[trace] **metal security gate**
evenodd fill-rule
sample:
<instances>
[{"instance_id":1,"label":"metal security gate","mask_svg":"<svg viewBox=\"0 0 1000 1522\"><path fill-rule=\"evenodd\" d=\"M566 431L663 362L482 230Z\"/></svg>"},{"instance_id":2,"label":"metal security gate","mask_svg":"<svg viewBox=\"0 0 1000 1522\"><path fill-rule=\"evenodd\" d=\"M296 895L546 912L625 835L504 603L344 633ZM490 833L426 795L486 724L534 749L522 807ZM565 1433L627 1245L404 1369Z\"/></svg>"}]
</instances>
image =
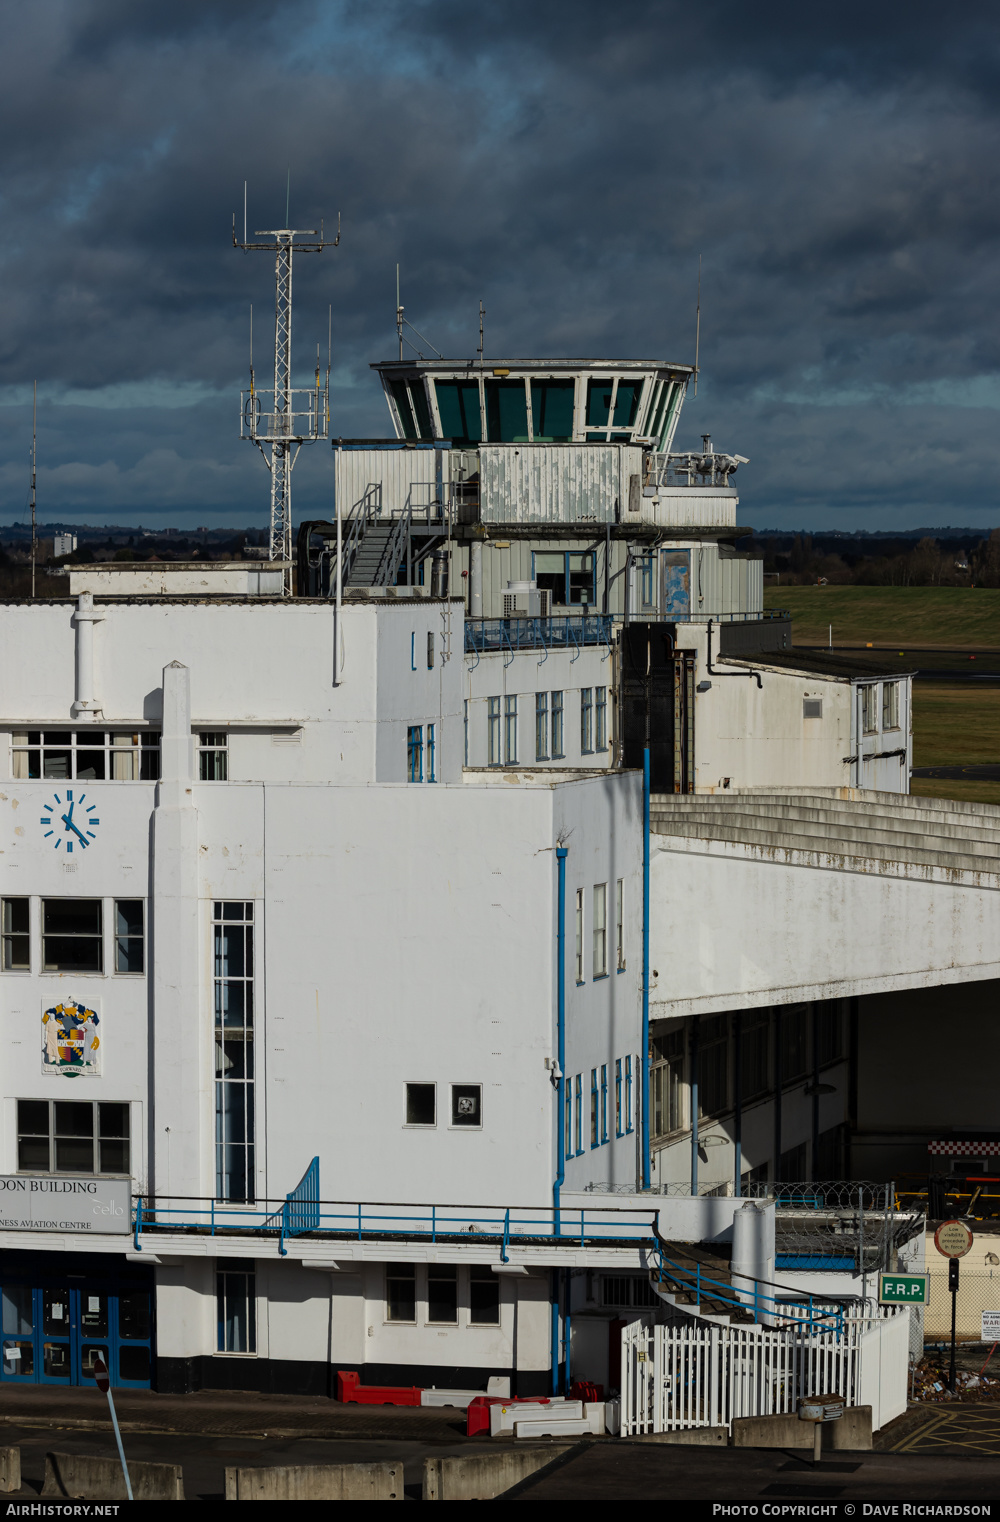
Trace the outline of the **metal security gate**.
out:
<instances>
[{"instance_id":1,"label":"metal security gate","mask_svg":"<svg viewBox=\"0 0 1000 1522\"><path fill-rule=\"evenodd\" d=\"M883 1318L845 1320L843 1331L812 1333L753 1326L706 1325L645 1327L637 1321L622 1330L622 1433L632 1435L702 1427L730 1427L735 1418L795 1413L800 1395L839 1392L849 1405L872 1404L875 1430L905 1409L908 1362L908 1314L903 1308Z\"/></svg>"}]
</instances>

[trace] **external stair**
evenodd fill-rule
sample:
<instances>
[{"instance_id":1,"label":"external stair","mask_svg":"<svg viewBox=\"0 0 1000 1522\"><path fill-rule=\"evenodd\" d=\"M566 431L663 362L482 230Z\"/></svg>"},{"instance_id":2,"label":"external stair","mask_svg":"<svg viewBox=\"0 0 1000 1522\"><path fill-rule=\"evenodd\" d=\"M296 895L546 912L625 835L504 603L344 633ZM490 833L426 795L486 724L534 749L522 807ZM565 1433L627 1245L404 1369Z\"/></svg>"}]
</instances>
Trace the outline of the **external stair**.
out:
<instances>
[{"instance_id":1,"label":"external stair","mask_svg":"<svg viewBox=\"0 0 1000 1522\"><path fill-rule=\"evenodd\" d=\"M378 577L396 524L392 520L370 523L363 533L349 568L345 583L347 587L371 587L379 584Z\"/></svg>"},{"instance_id":2,"label":"external stair","mask_svg":"<svg viewBox=\"0 0 1000 1522\"><path fill-rule=\"evenodd\" d=\"M673 1243L660 1240L664 1265L661 1278L658 1272L651 1272L650 1281L654 1290L666 1304L697 1319L721 1325L750 1325L755 1322L751 1309L736 1304L736 1295L732 1285L729 1261L707 1248L689 1243Z\"/></svg>"}]
</instances>

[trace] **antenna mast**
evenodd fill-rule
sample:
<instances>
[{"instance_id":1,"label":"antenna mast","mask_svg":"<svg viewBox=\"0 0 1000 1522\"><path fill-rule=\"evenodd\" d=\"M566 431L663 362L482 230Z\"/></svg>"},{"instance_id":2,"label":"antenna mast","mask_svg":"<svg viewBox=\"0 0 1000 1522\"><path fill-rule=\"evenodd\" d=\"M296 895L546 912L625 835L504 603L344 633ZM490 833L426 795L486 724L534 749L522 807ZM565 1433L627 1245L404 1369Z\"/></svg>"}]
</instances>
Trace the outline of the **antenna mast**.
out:
<instances>
[{"instance_id":1,"label":"antenna mast","mask_svg":"<svg viewBox=\"0 0 1000 1522\"><path fill-rule=\"evenodd\" d=\"M483 301L480 299L479 308L479 345L478 350L480 367L481 369L483 364L484 344L484 325L485 307Z\"/></svg>"},{"instance_id":2,"label":"antenna mast","mask_svg":"<svg viewBox=\"0 0 1000 1522\"><path fill-rule=\"evenodd\" d=\"M697 396L699 369L700 327L700 298L702 263L702 254L699 255L696 314L696 342L694 388L694 396Z\"/></svg>"},{"instance_id":3,"label":"antenna mast","mask_svg":"<svg viewBox=\"0 0 1000 1522\"><path fill-rule=\"evenodd\" d=\"M33 599L36 594L36 552L37 548L36 529L36 500L37 416L37 378L33 388L33 418L30 496L31 526L31 595Z\"/></svg>"},{"instance_id":4,"label":"antenna mast","mask_svg":"<svg viewBox=\"0 0 1000 1522\"><path fill-rule=\"evenodd\" d=\"M403 360L403 324L404 320L403 315L404 309L400 302L400 268L397 262L396 269L396 322L398 339L399 359Z\"/></svg>"},{"instance_id":5,"label":"antenna mast","mask_svg":"<svg viewBox=\"0 0 1000 1522\"><path fill-rule=\"evenodd\" d=\"M325 241L322 222L317 240L316 229L299 230L288 227L254 233L273 242L249 242L245 229L243 242L239 242L233 215L233 246L244 251L270 251L275 255L275 336L273 392L257 389L251 360L250 390L241 393L241 436L259 447L272 477L268 559L282 564L284 594L291 594L291 473L301 445L329 437L329 367L324 392L317 379L315 387L292 388L291 344L293 252L319 252L328 247L337 247L340 240L340 215L335 239ZM290 173L286 186L286 223L289 218Z\"/></svg>"}]
</instances>

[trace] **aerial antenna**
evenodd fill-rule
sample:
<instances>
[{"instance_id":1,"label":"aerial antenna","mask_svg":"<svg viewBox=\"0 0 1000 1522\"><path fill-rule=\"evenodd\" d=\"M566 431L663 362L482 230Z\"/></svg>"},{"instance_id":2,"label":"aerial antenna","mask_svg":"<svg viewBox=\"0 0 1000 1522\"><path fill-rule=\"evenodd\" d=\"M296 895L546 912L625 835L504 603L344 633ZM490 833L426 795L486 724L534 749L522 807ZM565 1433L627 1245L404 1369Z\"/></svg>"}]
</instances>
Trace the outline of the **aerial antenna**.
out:
<instances>
[{"instance_id":1,"label":"aerial antenna","mask_svg":"<svg viewBox=\"0 0 1000 1522\"><path fill-rule=\"evenodd\" d=\"M485 307L483 301L480 299L479 308L479 345L478 350L480 365L482 369L484 349L484 323Z\"/></svg>"},{"instance_id":2,"label":"aerial antenna","mask_svg":"<svg viewBox=\"0 0 1000 1522\"><path fill-rule=\"evenodd\" d=\"M403 307L400 303L400 267L397 261L396 270L396 319L399 354L399 360L403 360Z\"/></svg>"},{"instance_id":3,"label":"aerial antenna","mask_svg":"<svg viewBox=\"0 0 1000 1522\"><path fill-rule=\"evenodd\" d=\"M696 314L696 343L694 385L694 396L697 396L699 369L700 327L700 301L702 254L699 255Z\"/></svg>"},{"instance_id":4,"label":"aerial antenna","mask_svg":"<svg viewBox=\"0 0 1000 1522\"><path fill-rule=\"evenodd\" d=\"M284 228L257 232L254 238L274 241L238 241L233 213L233 246L244 251L258 250L271 252L275 259L275 338L273 391L261 392L256 388L252 352L252 307L251 312L251 369L249 393L241 393L241 436L256 445L261 451L271 477L271 509L267 558L282 563L284 594L291 594L291 473L301 445L329 437L329 367L324 391L319 382L319 362L317 366L316 387L297 389L292 386L291 324L292 308L292 268L294 251L316 253L340 243L340 217L339 213L336 239L326 240L321 227L318 241L315 229ZM290 213L290 168L286 180L286 224ZM332 353L332 305L329 314L329 346Z\"/></svg>"},{"instance_id":5,"label":"aerial antenna","mask_svg":"<svg viewBox=\"0 0 1000 1522\"><path fill-rule=\"evenodd\" d=\"M36 594L36 553L37 549L36 528L36 479L37 441L37 378L33 388L33 415L30 498L31 520L31 595L33 599Z\"/></svg>"},{"instance_id":6,"label":"aerial antenna","mask_svg":"<svg viewBox=\"0 0 1000 1522\"><path fill-rule=\"evenodd\" d=\"M409 328L439 358L443 358L439 350L403 316L404 308L400 303L399 265L397 262L396 271L396 278L397 282L396 295L397 302L396 311L396 319L399 348L399 360L403 359L403 346L404 340L413 350L422 361L425 356L403 332L404 325Z\"/></svg>"},{"instance_id":7,"label":"aerial antenna","mask_svg":"<svg viewBox=\"0 0 1000 1522\"><path fill-rule=\"evenodd\" d=\"M247 182L245 179L244 186L244 244L247 240Z\"/></svg>"}]
</instances>

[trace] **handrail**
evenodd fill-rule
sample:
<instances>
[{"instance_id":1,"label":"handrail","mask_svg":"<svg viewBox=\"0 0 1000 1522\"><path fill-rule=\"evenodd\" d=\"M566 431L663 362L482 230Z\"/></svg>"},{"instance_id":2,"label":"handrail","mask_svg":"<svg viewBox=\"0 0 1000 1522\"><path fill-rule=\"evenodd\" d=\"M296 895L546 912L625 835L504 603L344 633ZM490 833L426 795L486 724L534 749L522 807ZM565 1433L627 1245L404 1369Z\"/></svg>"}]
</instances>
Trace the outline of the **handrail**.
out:
<instances>
[{"instance_id":1,"label":"handrail","mask_svg":"<svg viewBox=\"0 0 1000 1522\"><path fill-rule=\"evenodd\" d=\"M773 1317L783 1316L811 1330L834 1330L839 1334L843 1327L843 1306L838 1306L835 1312L815 1311L814 1305L815 1296L809 1295L807 1317L788 1317L777 1296L760 1293L762 1284L788 1292L788 1287L740 1273L734 1277L753 1285L753 1300L740 1299L731 1281L709 1278L703 1275L701 1261L696 1261L693 1268L668 1257L662 1252L665 1244L653 1222L658 1244L657 1282L662 1284L665 1277L677 1283L681 1291L694 1291L696 1305L699 1309L704 1297L744 1310L752 1309L755 1322L761 1320L762 1308L769 1304L776 1309L763 1312Z\"/></svg>"},{"instance_id":2,"label":"handrail","mask_svg":"<svg viewBox=\"0 0 1000 1522\"><path fill-rule=\"evenodd\" d=\"M578 655L583 646L605 644L610 650L614 620L611 615L599 614L553 616L545 618L521 617L467 619L464 623L464 647L467 654L508 651L512 654L523 649L544 649L575 648Z\"/></svg>"},{"instance_id":3,"label":"handrail","mask_svg":"<svg viewBox=\"0 0 1000 1522\"><path fill-rule=\"evenodd\" d=\"M400 517L393 520L393 527L373 579L372 586L383 587L394 584L397 576L405 542L411 526L412 508L408 507Z\"/></svg>"}]
</instances>

